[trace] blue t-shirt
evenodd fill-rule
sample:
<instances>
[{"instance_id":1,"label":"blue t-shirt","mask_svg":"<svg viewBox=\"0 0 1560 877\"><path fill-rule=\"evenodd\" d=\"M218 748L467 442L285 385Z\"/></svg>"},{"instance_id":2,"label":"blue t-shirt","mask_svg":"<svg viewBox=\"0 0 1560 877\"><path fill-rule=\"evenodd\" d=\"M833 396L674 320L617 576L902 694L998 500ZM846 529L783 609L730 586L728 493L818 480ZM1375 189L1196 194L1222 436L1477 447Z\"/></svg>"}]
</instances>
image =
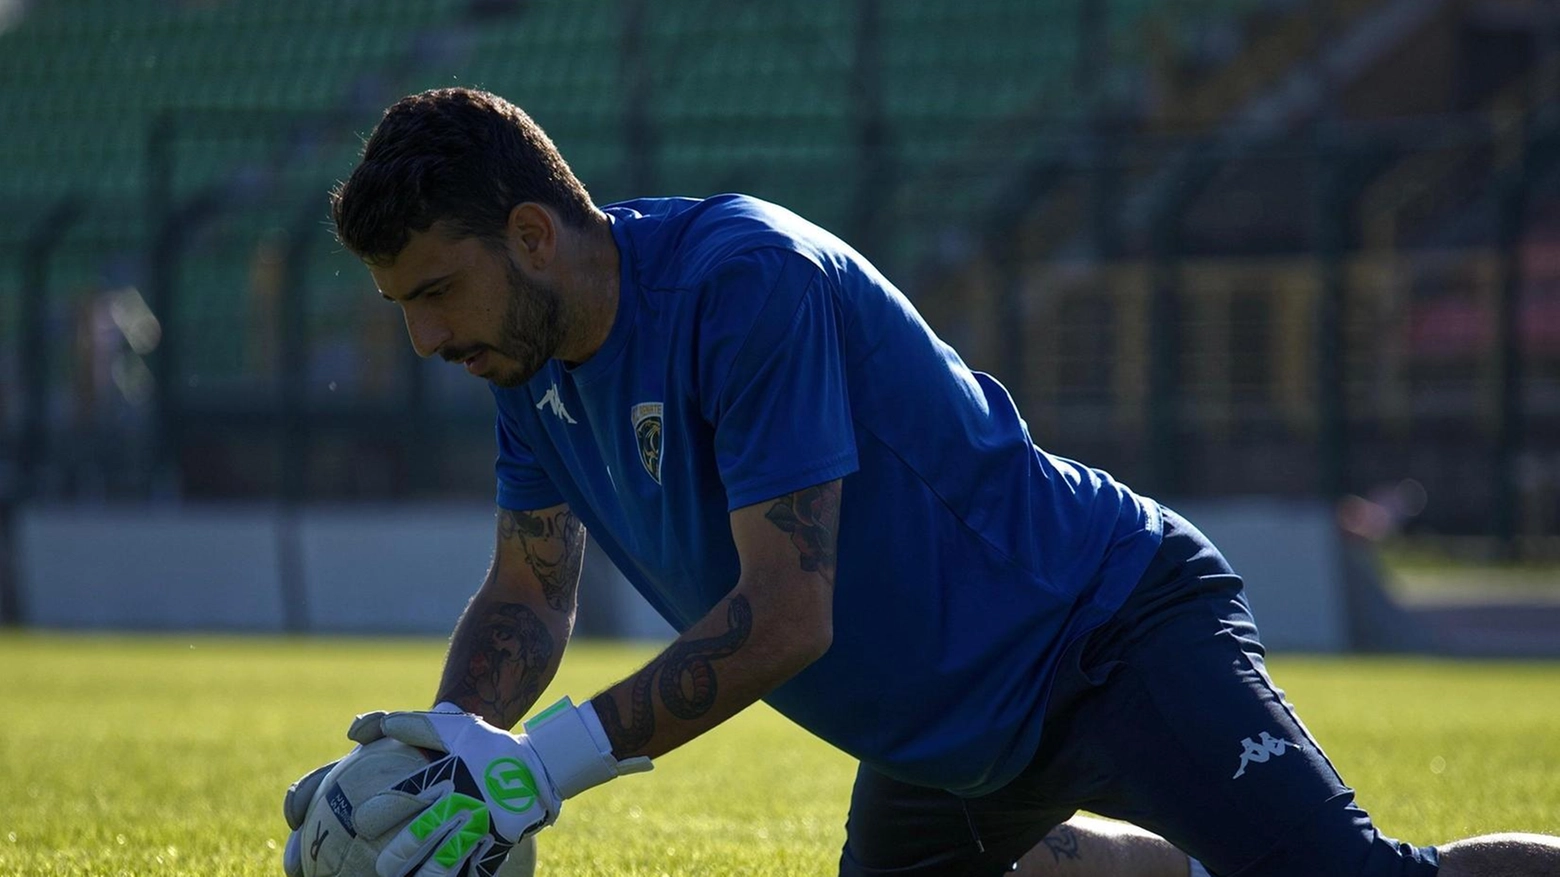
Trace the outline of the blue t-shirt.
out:
<instances>
[{"instance_id":1,"label":"blue t-shirt","mask_svg":"<svg viewBox=\"0 0 1560 877\"><path fill-rule=\"evenodd\" d=\"M889 777L975 796L1011 781L1034 755L1055 662L1068 644L1118 609L1156 552L1161 536L1159 509L1102 473L1037 449L1006 390L991 377L969 369L876 269L836 237L779 207L752 198L728 195L705 199L644 199L607 206L622 261L618 311L606 342L588 361L571 368L555 359L522 387L498 389L498 505L526 511L566 502L633 585L677 630L687 629L736 586L740 568L730 529L729 511L842 477L832 648L765 699L780 712Z\"/></svg>"}]
</instances>

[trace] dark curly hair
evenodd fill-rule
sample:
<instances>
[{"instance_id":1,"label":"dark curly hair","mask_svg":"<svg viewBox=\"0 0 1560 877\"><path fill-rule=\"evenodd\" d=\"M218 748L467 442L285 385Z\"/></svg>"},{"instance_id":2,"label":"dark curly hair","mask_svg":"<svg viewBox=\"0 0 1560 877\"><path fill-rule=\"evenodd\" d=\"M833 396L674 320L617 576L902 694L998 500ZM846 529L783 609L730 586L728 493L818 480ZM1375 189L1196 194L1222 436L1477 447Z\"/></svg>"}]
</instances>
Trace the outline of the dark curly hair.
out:
<instances>
[{"instance_id":1,"label":"dark curly hair","mask_svg":"<svg viewBox=\"0 0 1560 877\"><path fill-rule=\"evenodd\" d=\"M521 109L501 97L479 90L447 87L404 97L389 108L365 144L361 161L346 182L338 184L331 194L332 214L340 243L366 261L379 265L394 261L414 232L425 231L441 221L457 236L500 241L513 206L530 200L555 209L565 223L578 228L588 228L597 212L587 192L543 130Z\"/></svg>"}]
</instances>

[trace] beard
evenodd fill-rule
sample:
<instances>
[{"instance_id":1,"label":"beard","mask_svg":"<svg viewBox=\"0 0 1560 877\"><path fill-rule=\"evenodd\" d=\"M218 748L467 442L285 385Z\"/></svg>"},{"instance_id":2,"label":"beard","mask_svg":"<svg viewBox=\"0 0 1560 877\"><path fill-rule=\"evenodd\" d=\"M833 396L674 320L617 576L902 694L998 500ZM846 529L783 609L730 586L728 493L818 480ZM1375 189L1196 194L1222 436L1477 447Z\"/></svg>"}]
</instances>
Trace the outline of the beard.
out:
<instances>
[{"instance_id":1,"label":"beard","mask_svg":"<svg viewBox=\"0 0 1560 877\"><path fill-rule=\"evenodd\" d=\"M562 344L564 333L559 296L555 287L528 282L512 259L506 259L506 278L509 290L509 301L501 320L499 341L494 349L511 363L501 365L487 377L492 383L505 388L519 387L540 371L549 359L555 356Z\"/></svg>"}]
</instances>

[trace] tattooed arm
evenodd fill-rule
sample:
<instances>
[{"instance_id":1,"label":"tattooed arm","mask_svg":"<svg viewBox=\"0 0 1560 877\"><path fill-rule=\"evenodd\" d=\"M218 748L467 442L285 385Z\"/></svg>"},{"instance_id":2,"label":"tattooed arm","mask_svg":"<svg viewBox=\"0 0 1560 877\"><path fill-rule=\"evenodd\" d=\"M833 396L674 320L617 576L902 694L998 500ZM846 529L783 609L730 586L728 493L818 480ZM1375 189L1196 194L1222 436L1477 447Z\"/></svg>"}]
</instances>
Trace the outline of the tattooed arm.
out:
<instances>
[{"instance_id":1,"label":"tattooed arm","mask_svg":"<svg viewBox=\"0 0 1560 877\"><path fill-rule=\"evenodd\" d=\"M512 728L535 702L555 674L574 623L577 588L585 540L585 529L565 504L538 511L498 510L497 541L493 563L487 578L468 605L455 629L436 701L449 701L501 728Z\"/></svg>"},{"instance_id":2,"label":"tattooed arm","mask_svg":"<svg viewBox=\"0 0 1560 877\"><path fill-rule=\"evenodd\" d=\"M827 651L832 641L832 604L841 482L836 480L732 512L731 523L742 571L734 590L641 671L592 699L617 758L659 756L729 718L806 667Z\"/></svg>"}]
</instances>

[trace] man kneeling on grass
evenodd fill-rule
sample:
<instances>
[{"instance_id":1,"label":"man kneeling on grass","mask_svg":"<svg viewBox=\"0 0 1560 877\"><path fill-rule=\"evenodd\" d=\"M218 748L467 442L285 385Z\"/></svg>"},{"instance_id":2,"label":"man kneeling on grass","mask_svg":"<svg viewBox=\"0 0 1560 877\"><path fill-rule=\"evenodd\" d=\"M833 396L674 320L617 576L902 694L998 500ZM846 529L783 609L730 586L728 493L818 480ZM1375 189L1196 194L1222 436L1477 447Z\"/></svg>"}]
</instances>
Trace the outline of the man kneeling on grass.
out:
<instances>
[{"instance_id":1,"label":"man kneeling on grass","mask_svg":"<svg viewBox=\"0 0 1560 877\"><path fill-rule=\"evenodd\" d=\"M497 758L522 763L538 782L522 809L476 781L457 791L487 805L489 832L478 842L455 830L466 811L379 861L379 874L487 874L509 846L555 821L563 798L649 764L760 699L860 761L838 870L844 875L1030 874L1282 877L1560 875L1560 841L1532 835L1495 836L1421 849L1382 836L1269 678L1241 580L1193 524L1100 471L1037 449L1008 392L937 338L898 289L848 245L792 213L751 197L651 198L597 207L538 125L514 105L485 92L448 88L407 97L388 109L332 204L339 240L363 260L383 296L401 309L416 352L445 359L490 382L497 406L497 547L491 571L457 625L434 711L381 715L356 727L453 754L474 778ZM681 635L656 660L583 704L556 704L519 735L507 734L553 677L571 629L586 530ZM1154 834L1072 817L1080 808L1125 820ZM318 771L297 787L288 817L311 798ZM295 874L304 854L295 835L286 862Z\"/></svg>"}]
</instances>

